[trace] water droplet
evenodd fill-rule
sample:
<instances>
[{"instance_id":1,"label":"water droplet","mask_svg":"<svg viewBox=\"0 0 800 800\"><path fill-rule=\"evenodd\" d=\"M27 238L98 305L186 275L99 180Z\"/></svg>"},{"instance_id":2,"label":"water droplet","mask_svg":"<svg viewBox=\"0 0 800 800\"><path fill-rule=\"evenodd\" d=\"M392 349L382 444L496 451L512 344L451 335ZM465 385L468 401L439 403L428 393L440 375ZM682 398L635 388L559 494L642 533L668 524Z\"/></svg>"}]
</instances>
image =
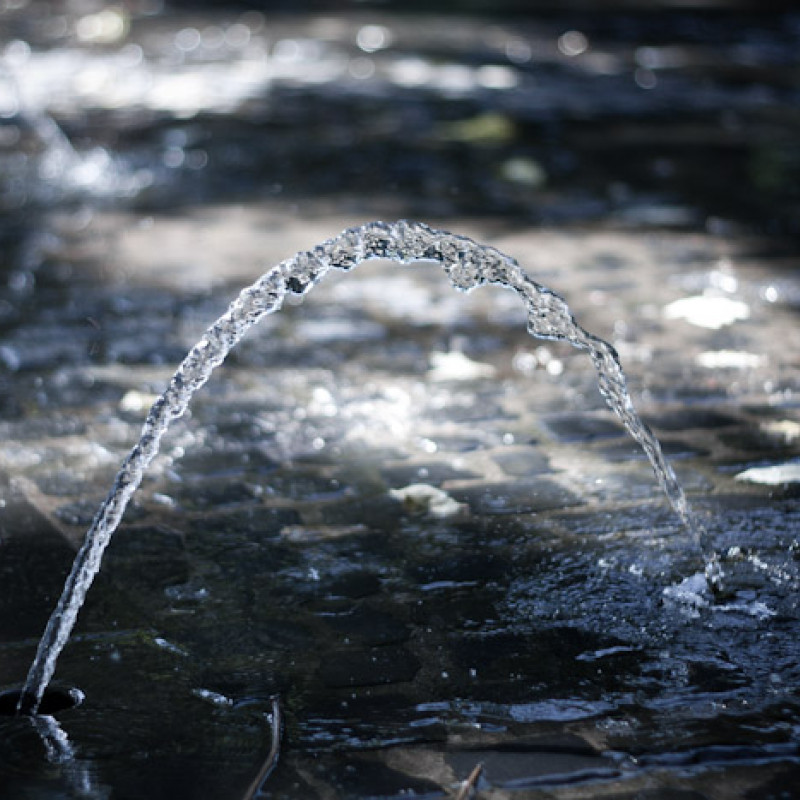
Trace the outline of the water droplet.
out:
<instances>
[{"instance_id":1,"label":"water droplet","mask_svg":"<svg viewBox=\"0 0 800 800\"><path fill-rule=\"evenodd\" d=\"M386 26L370 24L363 26L357 31L356 42L359 48L365 52L372 53L385 48L391 44L393 36L390 30Z\"/></svg>"},{"instance_id":2,"label":"water droplet","mask_svg":"<svg viewBox=\"0 0 800 800\"><path fill-rule=\"evenodd\" d=\"M176 48L182 52L188 53L198 48L201 42L200 32L196 28L188 27L180 30L175 36L174 40Z\"/></svg>"},{"instance_id":3,"label":"water droplet","mask_svg":"<svg viewBox=\"0 0 800 800\"><path fill-rule=\"evenodd\" d=\"M558 48L563 55L570 57L575 57L585 52L589 46L589 42L586 36L582 32L575 30L570 30L561 35L558 40Z\"/></svg>"}]
</instances>

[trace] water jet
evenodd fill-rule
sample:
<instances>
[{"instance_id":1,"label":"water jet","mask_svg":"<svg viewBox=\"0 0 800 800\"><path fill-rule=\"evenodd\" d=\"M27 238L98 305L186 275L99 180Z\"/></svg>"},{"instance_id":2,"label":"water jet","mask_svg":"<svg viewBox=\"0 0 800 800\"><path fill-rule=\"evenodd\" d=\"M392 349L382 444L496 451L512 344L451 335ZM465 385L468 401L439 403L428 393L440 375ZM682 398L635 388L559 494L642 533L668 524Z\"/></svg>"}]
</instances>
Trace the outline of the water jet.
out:
<instances>
[{"instance_id":1,"label":"water jet","mask_svg":"<svg viewBox=\"0 0 800 800\"><path fill-rule=\"evenodd\" d=\"M379 258L404 264L421 260L441 265L455 288L467 292L487 283L506 288L519 294L526 306L528 333L539 339L564 341L588 353L596 369L599 389L604 399L645 452L666 497L692 537L697 550L704 555L706 533L693 514L675 474L663 456L659 442L635 410L615 348L578 325L562 296L529 278L514 259L489 246L415 222L400 221L395 223L374 222L348 230L308 251L303 251L277 265L248 287L210 327L182 361L163 394L154 403L147 416L140 437L119 470L109 493L99 508L48 623L18 701L18 713L37 714L60 653L67 642L90 585L101 566L102 556L144 474L159 449L161 439L171 422L183 414L195 392L206 383L215 367L219 366L245 333L265 316L278 310L288 294L304 295L332 269L347 271L363 262ZM713 579L717 568L709 560L708 578Z\"/></svg>"}]
</instances>

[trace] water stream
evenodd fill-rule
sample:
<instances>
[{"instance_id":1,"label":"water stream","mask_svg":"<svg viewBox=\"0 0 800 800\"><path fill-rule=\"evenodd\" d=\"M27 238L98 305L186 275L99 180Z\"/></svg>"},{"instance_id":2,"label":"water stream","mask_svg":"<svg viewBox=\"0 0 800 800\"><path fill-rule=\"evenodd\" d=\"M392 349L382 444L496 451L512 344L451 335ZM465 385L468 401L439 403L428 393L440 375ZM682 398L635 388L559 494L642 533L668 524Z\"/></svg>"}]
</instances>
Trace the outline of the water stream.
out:
<instances>
[{"instance_id":1,"label":"water stream","mask_svg":"<svg viewBox=\"0 0 800 800\"><path fill-rule=\"evenodd\" d=\"M649 458L660 486L701 552L705 551L705 532L689 508L686 497L655 436L635 411L617 353L612 346L577 325L564 298L529 278L514 259L488 246L419 223L402 221L391 224L376 222L348 230L308 251L301 252L271 269L243 291L186 356L163 393L149 411L140 438L123 463L106 498L97 513L73 565L57 605L50 618L20 696L19 712L35 714L94 578L100 568L103 554L146 470L158 451L160 442L171 421L183 415L194 394L250 328L267 315L279 309L288 293L305 294L332 268L346 271L370 259L384 259L400 263L431 261L441 264L456 289L468 291L487 283L515 290L526 303L528 333L537 338L564 341L589 352L598 375L598 384L602 396ZM714 578L713 561L706 572Z\"/></svg>"}]
</instances>

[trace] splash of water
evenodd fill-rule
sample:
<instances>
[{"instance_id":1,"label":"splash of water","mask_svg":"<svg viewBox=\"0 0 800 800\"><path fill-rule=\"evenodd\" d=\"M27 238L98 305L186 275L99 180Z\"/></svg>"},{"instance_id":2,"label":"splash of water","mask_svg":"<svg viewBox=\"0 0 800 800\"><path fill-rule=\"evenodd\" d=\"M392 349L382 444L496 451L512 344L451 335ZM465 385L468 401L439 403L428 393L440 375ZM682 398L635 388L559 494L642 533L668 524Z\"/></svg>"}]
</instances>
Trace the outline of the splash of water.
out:
<instances>
[{"instance_id":1,"label":"splash of water","mask_svg":"<svg viewBox=\"0 0 800 800\"><path fill-rule=\"evenodd\" d=\"M7 57L0 57L0 87L4 82L8 88L11 101L10 108L20 121L32 131L41 146L41 153L38 159L35 190L38 198L47 201L63 196L117 197L134 196L148 184L150 178L144 171L140 174L127 174L120 163L103 147L93 147L85 151L78 151L54 117L44 108L29 99L26 94L19 68Z\"/></svg>"},{"instance_id":2,"label":"splash of water","mask_svg":"<svg viewBox=\"0 0 800 800\"><path fill-rule=\"evenodd\" d=\"M276 266L243 291L186 356L163 393L149 411L140 438L122 464L108 496L100 506L67 579L61 597L47 624L21 695L19 712L35 713L56 666L57 659L68 639L90 586L100 567L102 556L147 468L159 450L160 440L171 422L185 412L191 398L247 331L263 317L279 309L287 293L305 294L331 269L348 270L365 261L378 258L397 262L432 261L441 264L456 289L468 291L487 283L517 291L525 303L528 315L527 328L532 337L565 341L588 352L597 371L600 393L647 455L662 489L702 553L704 530L692 514L683 491L670 465L665 461L659 442L635 411L617 353L611 345L578 326L562 296L530 279L513 258L467 238L433 229L420 223L402 221L392 224L376 222L348 230L308 251L301 252Z\"/></svg>"},{"instance_id":3,"label":"splash of water","mask_svg":"<svg viewBox=\"0 0 800 800\"><path fill-rule=\"evenodd\" d=\"M34 132L46 151L41 164L41 177L49 180L56 176L70 173L80 164L80 156L56 121L42 109L29 102L22 92L22 83L9 57L0 58L0 78L4 79L10 91L13 110Z\"/></svg>"}]
</instances>

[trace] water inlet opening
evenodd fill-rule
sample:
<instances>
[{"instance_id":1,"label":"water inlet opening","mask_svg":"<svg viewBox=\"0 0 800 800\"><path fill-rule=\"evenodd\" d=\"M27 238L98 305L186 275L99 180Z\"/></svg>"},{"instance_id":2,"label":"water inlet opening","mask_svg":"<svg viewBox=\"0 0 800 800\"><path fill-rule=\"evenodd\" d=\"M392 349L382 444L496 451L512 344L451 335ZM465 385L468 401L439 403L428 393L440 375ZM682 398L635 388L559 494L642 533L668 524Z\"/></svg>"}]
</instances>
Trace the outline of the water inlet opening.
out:
<instances>
[{"instance_id":1,"label":"water inlet opening","mask_svg":"<svg viewBox=\"0 0 800 800\"><path fill-rule=\"evenodd\" d=\"M77 688L53 687L48 687L45 691L40 702L36 714L53 716L59 713L81 705L84 699L84 693ZM16 716L23 693L21 687L0 693L0 716ZM31 695L30 702L26 705L30 707L35 700ZM26 704L22 704L24 709Z\"/></svg>"}]
</instances>

